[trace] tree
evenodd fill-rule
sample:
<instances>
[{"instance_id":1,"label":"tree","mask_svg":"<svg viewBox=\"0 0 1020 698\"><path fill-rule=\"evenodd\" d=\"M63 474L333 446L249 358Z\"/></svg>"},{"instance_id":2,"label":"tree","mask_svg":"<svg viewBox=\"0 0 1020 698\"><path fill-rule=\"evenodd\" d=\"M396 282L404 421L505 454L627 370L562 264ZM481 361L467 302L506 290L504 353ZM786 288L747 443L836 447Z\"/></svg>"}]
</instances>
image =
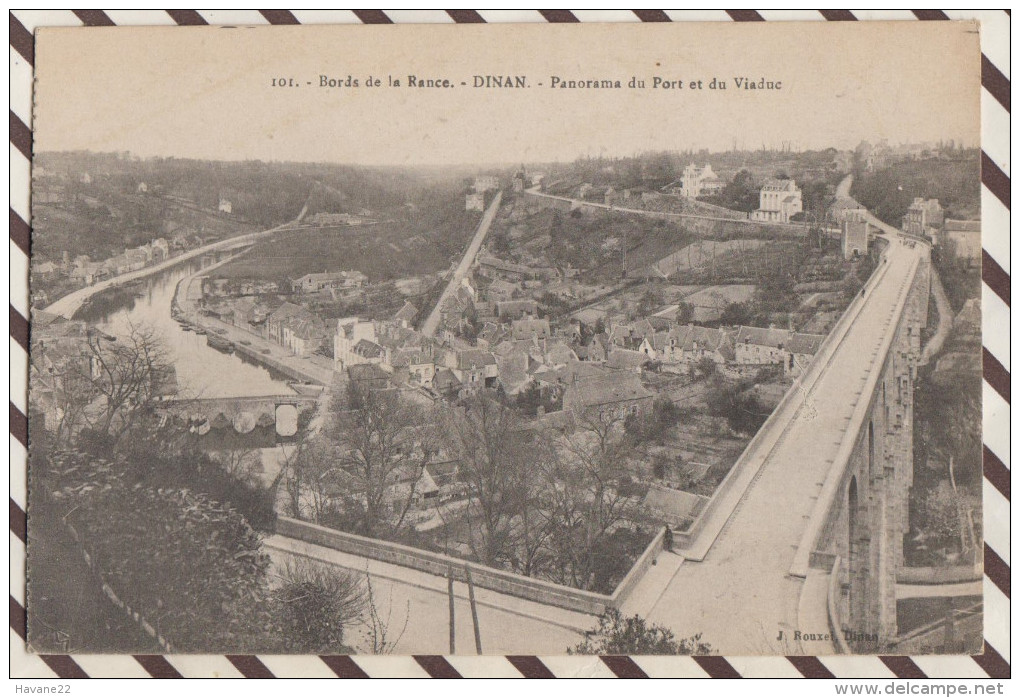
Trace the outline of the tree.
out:
<instances>
[{"instance_id":1,"label":"tree","mask_svg":"<svg viewBox=\"0 0 1020 698\"><path fill-rule=\"evenodd\" d=\"M746 303L732 302L725 306L720 317L719 323L722 325L745 325L749 323L752 317L752 310Z\"/></svg>"},{"instance_id":2,"label":"tree","mask_svg":"<svg viewBox=\"0 0 1020 698\"><path fill-rule=\"evenodd\" d=\"M593 630L586 632L584 641L567 650L569 654L599 655L703 655L714 653L710 644L701 641L701 633L678 640L673 631L663 625L653 624L637 615L624 617L618 609L609 608L599 616L598 624Z\"/></svg>"},{"instance_id":3,"label":"tree","mask_svg":"<svg viewBox=\"0 0 1020 698\"><path fill-rule=\"evenodd\" d=\"M694 320L695 310L694 305L688 302L682 301L678 304L678 308L675 317L676 322L681 325L685 325L690 323Z\"/></svg>"},{"instance_id":4,"label":"tree","mask_svg":"<svg viewBox=\"0 0 1020 698\"><path fill-rule=\"evenodd\" d=\"M361 405L356 409L345 409L341 400L339 410L335 410L331 424L325 431L337 447L337 463L349 480L347 488L355 494L347 502L357 520L357 533L377 537L384 528L399 529L416 497L418 484L425 468L439 450L439 440L434 417L430 412L402 398L397 392L388 390L364 390L350 403Z\"/></svg>"},{"instance_id":5,"label":"tree","mask_svg":"<svg viewBox=\"0 0 1020 698\"><path fill-rule=\"evenodd\" d=\"M661 291L654 288L648 288L640 299L637 308L637 315L644 317L663 304L663 297Z\"/></svg>"},{"instance_id":6,"label":"tree","mask_svg":"<svg viewBox=\"0 0 1020 698\"><path fill-rule=\"evenodd\" d=\"M588 590L595 589L599 579L596 574L606 555L605 542L616 527L636 514L631 502L618 488L619 481L627 474L626 465L633 450L633 441L624 431L625 418L618 413L593 410L579 410L574 413L575 432L560 439L558 457L549 465L546 508L552 521L551 545L554 549L554 566L551 571L557 582Z\"/></svg>"},{"instance_id":7,"label":"tree","mask_svg":"<svg viewBox=\"0 0 1020 698\"><path fill-rule=\"evenodd\" d=\"M941 546L953 546L959 544L959 538L961 530L961 518L960 514L962 506L960 495L955 491L948 480L939 480L936 486L928 491L925 497L923 510L926 524L924 530Z\"/></svg>"},{"instance_id":8,"label":"tree","mask_svg":"<svg viewBox=\"0 0 1020 698\"><path fill-rule=\"evenodd\" d=\"M460 474L468 489L468 501L470 546L482 564L496 566L510 558L513 541L513 521L524 506L521 471L528 466L526 443L517 413L483 392L465 400L463 412L451 414L444 429L446 446L450 454L461 463Z\"/></svg>"},{"instance_id":9,"label":"tree","mask_svg":"<svg viewBox=\"0 0 1020 698\"><path fill-rule=\"evenodd\" d=\"M708 399L709 412L715 416L724 417L732 431L742 434L752 434L756 432L769 416L769 410L762 405L758 399L750 390L751 385L747 382L741 382L735 385L728 385L724 381L717 379Z\"/></svg>"},{"instance_id":10,"label":"tree","mask_svg":"<svg viewBox=\"0 0 1020 698\"><path fill-rule=\"evenodd\" d=\"M159 487L131 483L130 465L119 459L110 461L82 452L62 451L50 454L51 467L42 484L65 512L63 519L77 530L95 565L124 601L139 612L179 651L250 651L255 648L274 647L276 635L273 618L267 604L269 558L262 549L261 537L236 510L199 493L182 488Z\"/></svg>"},{"instance_id":11,"label":"tree","mask_svg":"<svg viewBox=\"0 0 1020 698\"><path fill-rule=\"evenodd\" d=\"M55 395L56 406L61 419L56 431L59 438L68 441L87 430L91 440L104 442L111 451L135 426L153 418L159 402L176 393L176 380L170 352L151 328L132 325L125 337L111 338L94 330L87 333L82 348L82 355L75 360L65 362L58 370Z\"/></svg>"},{"instance_id":12,"label":"tree","mask_svg":"<svg viewBox=\"0 0 1020 698\"><path fill-rule=\"evenodd\" d=\"M716 374L718 370L718 366L714 360L707 356L704 356L698 360L695 366L698 372L705 377L710 377Z\"/></svg>"}]
</instances>

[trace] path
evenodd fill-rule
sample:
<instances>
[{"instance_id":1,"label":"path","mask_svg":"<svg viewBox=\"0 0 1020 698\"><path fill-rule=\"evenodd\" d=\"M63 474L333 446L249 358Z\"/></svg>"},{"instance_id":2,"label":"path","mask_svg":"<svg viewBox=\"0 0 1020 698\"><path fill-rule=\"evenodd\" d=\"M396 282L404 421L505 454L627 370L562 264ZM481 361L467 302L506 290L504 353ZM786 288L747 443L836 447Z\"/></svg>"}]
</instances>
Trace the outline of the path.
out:
<instances>
[{"instance_id":1,"label":"path","mask_svg":"<svg viewBox=\"0 0 1020 698\"><path fill-rule=\"evenodd\" d=\"M919 361L919 366L926 365L930 359L940 351L953 326L953 315L949 300L937 271L933 265L931 272L931 289L936 305L938 313L938 324L936 331L923 348L921 357Z\"/></svg>"},{"instance_id":2,"label":"path","mask_svg":"<svg viewBox=\"0 0 1020 698\"><path fill-rule=\"evenodd\" d=\"M62 316L71 319L85 301L95 294L157 273L173 267L181 263L210 252L228 249L239 245L250 244L261 238L277 232L292 224L288 222L271 229L254 233L247 233L204 245L159 263L98 282L67 294L44 309L45 312Z\"/></svg>"},{"instance_id":3,"label":"path","mask_svg":"<svg viewBox=\"0 0 1020 698\"><path fill-rule=\"evenodd\" d=\"M443 305L448 298L455 294L470 269L485 238L501 202L502 194L500 190L496 195L489 207L484 213L473 238L443 293L421 328L421 333L427 337L434 336L439 324Z\"/></svg>"}]
</instances>

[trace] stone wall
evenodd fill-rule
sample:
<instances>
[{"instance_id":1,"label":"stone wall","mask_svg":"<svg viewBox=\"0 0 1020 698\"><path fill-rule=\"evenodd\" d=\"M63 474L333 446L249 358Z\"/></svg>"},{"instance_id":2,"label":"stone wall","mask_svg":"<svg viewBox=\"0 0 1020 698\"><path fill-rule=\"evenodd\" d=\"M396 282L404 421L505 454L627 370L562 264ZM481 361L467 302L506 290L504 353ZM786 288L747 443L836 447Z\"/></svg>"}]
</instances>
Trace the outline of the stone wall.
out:
<instances>
[{"instance_id":1,"label":"stone wall","mask_svg":"<svg viewBox=\"0 0 1020 698\"><path fill-rule=\"evenodd\" d=\"M285 517L278 517L276 534L366 558L397 565L443 577L451 575L458 581L466 581L465 571L470 569L472 581L476 586L512 596L592 615L599 615L609 608L618 608L637 584L662 549L664 531L660 531L610 596L581 590L472 563L445 555L422 550L400 544L368 538Z\"/></svg>"},{"instance_id":2,"label":"stone wall","mask_svg":"<svg viewBox=\"0 0 1020 698\"><path fill-rule=\"evenodd\" d=\"M930 261L925 255L918 265L882 370L871 395L867 414L862 422L823 535L817 547L843 559L840 584L847 590L840 611L844 626L860 634L878 637L877 641L863 640L852 646L853 651L876 651L889 646L896 636L896 578L903 566L903 536L908 530L909 492L913 479L913 397L917 363L920 357L921 331L926 324L930 277Z\"/></svg>"}]
</instances>

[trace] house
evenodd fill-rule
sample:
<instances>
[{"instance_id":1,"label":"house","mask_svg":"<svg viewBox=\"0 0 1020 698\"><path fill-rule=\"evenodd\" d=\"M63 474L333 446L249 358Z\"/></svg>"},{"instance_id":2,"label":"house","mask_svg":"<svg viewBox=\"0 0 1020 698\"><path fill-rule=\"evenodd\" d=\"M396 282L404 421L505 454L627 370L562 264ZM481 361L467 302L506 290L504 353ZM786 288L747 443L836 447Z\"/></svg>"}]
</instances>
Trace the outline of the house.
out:
<instances>
[{"instance_id":1,"label":"house","mask_svg":"<svg viewBox=\"0 0 1020 698\"><path fill-rule=\"evenodd\" d=\"M232 213L232 203L228 200L221 197L218 204L218 211L229 214Z\"/></svg>"},{"instance_id":2,"label":"house","mask_svg":"<svg viewBox=\"0 0 1020 698\"><path fill-rule=\"evenodd\" d=\"M332 288L355 288L363 286L367 278L361 271L338 271L336 272L310 273L296 279L291 280L292 289L296 292L307 293L312 293Z\"/></svg>"},{"instance_id":3,"label":"house","mask_svg":"<svg viewBox=\"0 0 1020 698\"><path fill-rule=\"evenodd\" d=\"M605 332L594 335L585 347L586 356L584 360L597 363L605 363L608 358L610 343L608 335Z\"/></svg>"},{"instance_id":4,"label":"house","mask_svg":"<svg viewBox=\"0 0 1020 698\"><path fill-rule=\"evenodd\" d=\"M409 301L405 301L404 305L398 311L394 316L393 321L403 327L410 328L419 311L415 305Z\"/></svg>"},{"instance_id":5,"label":"house","mask_svg":"<svg viewBox=\"0 0 1020 698\"><path fill-rule=\"evenodd\" d=\"M513 191L517 193L523 192L527 185L527 178L524 169L522 168L515 173L512 182Z\"/></svg>"},{"instance_id":6,"label":"house","mask_svg":"<svg viewBox=\"0 0 1020 698\"><path fill-rule=\"evenodd\" d=\"M533 317L538 315L538 304L536 300L532 299L520 299L495 302L494 312L503 322L517 320L527 317Z\"/></svg>"},{"instance_id":7,"label":"house","mask_svg":"<svg viewBox=\"0 0 1020 698\"><path fill-rule=\"evenodd\" d=\"M841 244L844 260L850 260L856 257L867 254L869 225L866 221L860 220L845 220L841 225Z\"/></svg>"},{"instance_id":8,"label":"house","mask_svg":"<svg viewBox=\"0 0 1020 698\"><path fill-rule=\"evenodd\" d=\"M144 182L140 182L137 186L137 192L140 193L146 193L148 190L148 185Z\"/></svg>"},{"instance_id":9,"label":"house","mask_svg":"<svg viewBox=\"0 0 1020 698\"><path fill-rule=\"evenodd\" d=\"M798 333L792 333L786 348L789 354L789 358L785 365L787 372L794 376L798 375L806 369L817 352L825 338L825 335Z\"/></svg>"},{"instance_id":10,"label":"house","mask_svg":"<svg viewBox=\"0 0 1020 698\"><path fill-rule=\"evenodd\" d=\"M452 350L447 352L442 364L453 373L462 385L461 392L473 392L485 387L494 387L499 376L497 361L491 352L478 349L468 349L464 350Z\"/></svg>"},{"instance_id":11,"label":"house","mask_svg":"<svg viewBox=\"0 0 1020 698\"><path fill-rule=\"evenodd\" d=\"M520 289L519 285L500 279L494 279L489 285L486 290L486 297L491 302L497 303L500 301L507 301L512 300L514 296Z\"/></svg>"},{"instance_id":12,"label":"house","mask_svg":"<svg viewBox=\"0 0 1020 698\"><path fill-rule=\"evenodd\" d=\"M921 197L915 197L902 220L902 228L906 233L919 237L935 238L938 230L942 228L944 221L944 211L937 199L925 199Z\"/></svg>"},{"instance_id":13,"label":"house","mask_svg":"<svg viewBox=\"0 0 1020 698\"><path fill-rule=\"evenodd\" d=\"M347 366L364 363L381 363L383 359L383 352L378 343L375 323L370 320L361 320L353 317L337 320L337 329L333 341L335 370L344 370ZM377 353L373 347L379 348ZM359 346L362 341L367 343Z\"/></svg>"},{"instance_id":14,"label":"house","mask_svg":"<svg viewBox=\"0 0 1020 698\"><path fill-rule=\"evenodd\" d=\"M793 179L768 179L760 190L760 207L751 213L751 219L756 221L788 223L794 215L803 211L802 193Z\"/></svg>"},{"instance_id":15,"label":"house","mask_svg":"<svg viewBox=\"0 0 1020 698\"><path fill-rule=\"evenodd\" d=\"M612 416L622 418L629 414L643 414L650 409L654 395L643 386L638 375L628 372L614 372L610 375L580 380L567 386L563 399L563 409L572 411L578 414L595 414L605 417Z\"/></svg>"},{"instance_id":16,"label":"house","mask_svg":"<svg viewBox=\"0 0 1020 698\"><path fill-rule=\"evenodd\" d=\"M522 318L511 323L511 334L514 340L539 340L548 338L552 336L549 319Z\"/></svg>"},{"instance_id":17,"label":"house","mask_svg":"<svg viewBox=\"0 0 1020 698\"><path fill-rule=\"evenodd\" d=\"M361 390L383 390L389 387L390 374L381 368L378 364L367 363L365 364L356 364L348 366L346 370L349 380Z\"/></svg>"},{"instance_id":18,"label":"house","mask_svg":"<svg viewBox=\"0 0 1020 698\"><path fill-rule=\"evenodd\" d=\"M965 262L969 265L981 264L982 250L980 221L972 220L964 220L946 219L944 230L944 245L951 255L957 259Z\"/></svg>"},{"instance_id":19,"label":"house","mask_svg":"<svg viewBox=\"0 0 1020 698\"><path fill-rule=\"evenodd\" d=\"M734 338L735 363L743 365L756 365L777 364L786 366L788 352L788 346L792 333L788 330L777 328L761 328L740 326Z\"/></svg>"},{"instance_id":20,"label":"house","mask_svg":"<svg viewBox=\"0 0 1020 698\"><path fill-rule=\"evenodd\" d=\"M150 243L153 254L153 259L157 261L164 260L169 257L170 246L165 238L156 238Z\"/></svg>"},{"instance_id":21,"label":"house","mask_svg":"<svg viewBox=\"0 0 1020 698\"><path fill-rule=\"evenodd\" d=\"M494 279L502 279L513 282L519 282L526 279L533 279L536 275L533 270L529 267L508 262L489 256L479 256L478 261L478 265L481 272L487 276Z\"/></svg>"},{"instance_id":22,"label":"house","mask_svg":"<svg viewBox=\"0 0 1020 698\"><path fill-rule=\"evenodd\" d=\"M328 337L328 332L322 320L310 313L306 316L288 318L284 323L282 333L283 339L282 344L298 356L307 356L315 352L322 347Z\"/></svg>"},{"instance_id":23,"label":"house","mask_svg":"<svg viewBox=\"0 0 1020 698\"><path fill-rule=\"evenodd\" d=\"M635 372L640 372L649 359L647 355L640 351L616 347L610 351L606 361L606 366L609 368Z\"/></svg>"},{"instance_id":24,"label":"house","mask_svg":"<svg viewBox=\"0 0 1020 698\"><path fill-rule=\"evenodd\" d=\"M696 164L690 163L683 171L680 190L681 195L691 198L716 194L724 188L724 183L714 172L708 163L699 168Z\"/></svg>"},{"instance_id":25,"label":"house","mask_svg":"<svg viewBox=\"0 0 1020 698\"><path fill-rule=\"evenodd\" d=\"M477 211L482 212L485 208L484 194L480 193L471 193L466 195L465 200L465 211Z\"/></svg>"},{"instance_id":26,"label":"house","mask_svg":"<svg viewBox=\"0 0 1020 698\"><path fill-rule=\"evenodd\" d=\"M856 200L849 198L838 198L831 206L829 210L831 217L836 223L841 224L846 220L862 221L867 220L868 214L867 209L859 204Z\"/></svg>"},{"instance_id":27,"label":"house","mask_svg":"<svg viewBox=\"0 0 1020 698\"><path fill-rule=\"evenodd\" d=\"M431 388L435 393L451 398L459 396L462 384L455 374L449 368L438 368L433 378Z\"/></svg>"},{"instance_id":28,"label":"house","mask_svg":"<svg viewBox=\"0 0 1020 698\"><path fill-rule=\"evenodd\" d=\"M475 178L473 187L476 193L482 194L488 191L499 189L499 181L497 177L492 175L482 175Z\"/></svg>"},{"instance_id":29,"label":"house","mask_svg":"<svg viewBox=\"0 0 1020 698\"><path fill-rule=\"evenodd\" d=\"M259 305L254 299L248 298L240 298L233 302L229 311L221 317L235 326L248 330L253 329L256 324L258 324L265 319L261 312Z\"/></svg>"},{"instance_id":30,"label":"house","mask_svg":"<svg viewBox=\"0 0 1020 698\"><path fill-rule=\"evenodd\" d=\"M269 339L289 349L295 354L301 356L310 355L320 348L328 337L328 331L321 318L304 308L290 303L284 303L265 318L265 333ZM252 320L256 317L252 310Z\"/></svg>"}]
</instances>

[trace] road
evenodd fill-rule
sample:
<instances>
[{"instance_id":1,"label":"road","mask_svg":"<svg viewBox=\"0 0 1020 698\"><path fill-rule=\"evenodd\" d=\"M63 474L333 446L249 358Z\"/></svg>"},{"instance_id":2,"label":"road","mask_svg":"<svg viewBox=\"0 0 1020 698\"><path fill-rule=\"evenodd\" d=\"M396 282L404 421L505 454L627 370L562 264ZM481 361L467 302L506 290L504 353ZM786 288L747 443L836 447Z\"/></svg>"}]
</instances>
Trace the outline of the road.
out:
<instances>
[{"instance_id":1,"label":"road","mask_svg":"<svg viewBox=\"0 0 1020 698\"><path fill-rule=\"evenodd\" d=\"M723 222L750 225L762 225L762 222L745 218L714 216L699 214L655 211L651 210L630 208L548 194L540 191L537 187L526 190L529 195L571 203L573 205L613 211L619 213L627 213L658 218L675 219L691 219ZM766 225L782 227L804 231L806 223L801 222L782 223L778 222L770 222Z\"/></svg>"},{"instance_id":2,"label":"road","mask_svg":"<svg viewBox=\"0 0 1020 698\"><path fill-rule=\"evenodd\" d=\"M714 524L706 524L711 544L699 563L686 559L647 618L667 626L680 636L703 632L703 639L724 655L801 654L805 648L789 639L793 630L824 633L828 628L796 628L804 579L790 574L804 556L802 540L819 523L815 505L832 470L853 443L865 414L872 383L876 379L910 287L909 281L923 251L920 246L912 247L890 234L884 259L862 295L851 305L845 323L838 323L835 334L810 368L802 391L792 393L790 402L779 407L768 436L772 441L762 454L745 454L734 468L750 467L736 502L720 508ZM778 640L780 630L787 631L785 640ZM860 315L867 321L851 321Z\"/></svg>"},{"instance_id":3,"label":"road","mask_svg":"<svg viewBox=\"0 0 1020 698\"><path fill-rule=\"evenodd\" d=\"M370 575L374 602L382 619L388 622L390 639L395 640L394 654L449 654L449 620L447 580L443 577L375 560L371 560L275 534L265 541L265 547L275 566L279 567L294 559L305 559ZM596 626L597 619L589 615L513 597L476 586L479 623L483 654L563 654L583 639L582 632ZM459 581L454 583L456 650L458 654L475 654L468 591L465 584ZM371 651L371 646L362 626L344 638L360 652ZM401 633L406 619L406 630Z\"/></svg>"},{"instance_id":4,"label":"road","mask_svg":"<svg viewBox=\"0 0 1020 698\"><path fill-rule=\"evenodd\" d=\"M483 215L473 238L443 293L420 329L424 336L434 336L439 324L441 316L441 310L445 301L455 293L470 269L485 238L501 202L502 192L498 192L490 205Z\"/></svg>"},{"instance_id":5,"label":"road","mask_svg":"<svg viewBox=\"0 0 1020 698\"><path fill-rule=\"evenodd\" d=\"M237 246L252 243L261 238L276 232L291 224L287 223L271 229L254 233L248 233L198 247L154 265L107 279L75 291L62 297L44 309L45 312L55 314L70 319L87 299L99 292L125 284L157 273L204 254Z\"/></svg>"},{"instance_id":6,"label":"road","mask_svg":"<svg viewBox=\"0 0 1020 698\"><path fill-rule=\"evenodd\" d=\"M850 192L853 180L853 174L848 174L837 186L835 194L836 199L852 199Z\"/></svg>"}]
</instances>

